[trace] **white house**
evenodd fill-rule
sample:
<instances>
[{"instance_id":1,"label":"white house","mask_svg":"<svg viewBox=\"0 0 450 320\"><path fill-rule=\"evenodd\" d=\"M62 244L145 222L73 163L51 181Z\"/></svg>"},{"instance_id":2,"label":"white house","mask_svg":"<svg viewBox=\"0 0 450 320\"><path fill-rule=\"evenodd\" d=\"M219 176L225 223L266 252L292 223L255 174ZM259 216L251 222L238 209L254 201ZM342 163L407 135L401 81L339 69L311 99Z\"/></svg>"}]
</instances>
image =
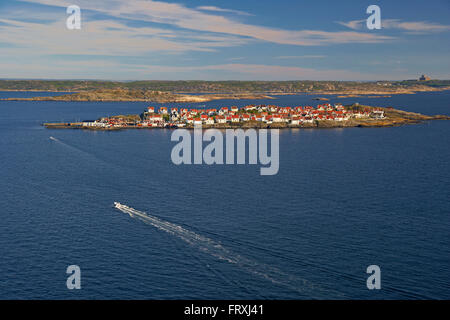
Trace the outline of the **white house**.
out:
<instances>
[{"instance_id":1,"label":"white house","mask_svg":"<svg viewBox=\"0 0 450 320\"><path fill-rule=\"evenodd\" d=\"M227 122L226 118L223 116L217 116L216 119L217 123L224 124Z\"/></svg>"},{"instance_id":2,"label":"white house","mask_svg":"<svg viewBox=\"0 0 450 320\"><path fill-rule=\"evenodd\" d=\"M373 118L378 119L383 119L385 118L384 111L382 110L373 110L370 116Z\"/></svg>"},{"instance_id":3,"label":"white house","mask_svg":"<svg viewBox=\"0 0 450 320\"><path fill-rule=\"evenodd\" d=\"M274 120L272 121L276 123L280 122L283 122L283 117L282 119L281 115L280 115L276 114L278 115L273 115L272 120Z\"/></svg>"}]
</instances>

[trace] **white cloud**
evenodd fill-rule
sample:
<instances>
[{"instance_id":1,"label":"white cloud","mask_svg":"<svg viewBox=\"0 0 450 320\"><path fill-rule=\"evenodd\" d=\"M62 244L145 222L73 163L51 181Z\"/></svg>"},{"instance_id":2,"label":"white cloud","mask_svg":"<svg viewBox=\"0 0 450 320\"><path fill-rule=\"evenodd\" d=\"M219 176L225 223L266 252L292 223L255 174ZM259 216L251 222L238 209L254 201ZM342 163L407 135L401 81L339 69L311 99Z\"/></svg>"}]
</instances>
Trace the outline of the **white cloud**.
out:
<instances>
[{"instance_id":1,"label":"white cloud","mask_svg":"<svg viewBox=\"0 0 450 320\"><path fill-rule=\"evenodd\" d=\"M342 70L318 70L310 68L295 67L289 66L268 65L254 64L224 64L222 65L216 65L204 67L204 69L211 70L217 70L230 71L237 74L241 74L244 78L253 80L255 79L278 80L283 80L288 79L297 80L314 79L319 80L342 79L350 79L361 78L361 74Z\"/></svg>"},{"instance_id":2,"label":"white cloud","mask_svg":"<svg viewBox=\"0 0 450 320\"><path fill-rule=\"evenodd\" d=\"M249 13L237 10L227 9L220 8L213 6L201 6L196 8L199 10L217 12L228 13L232 13L236 14L241 15L251 16L253 14L249 14Z\"/></svg>"},{"instance_id":3,"label":"white cloud","mask_svg":"<svg viewBox=\"0 0 450 320\"><path fill-rule=\"evenodd\" d=\"M313 30L286 30L248 24L233 20L224 16L220 16L216 10L215 14L209 14L197 9L192 9L180 4L149 0L130 0L126 1L118 0L101 1L89 0L78 0L77 4L83 9L93 10L116 17L132 19L171 25L190 30L228 34L281 44L297 45L302 46L321 45L339 43L375 43L385 41L393 38L372 33L350 32L333 32ZM70 5L73 1L59 0L26 0L30 2L64 7Z\"/></svg>"},{"instance_id":4,"label":"white cloud","mask_svg":"<svg viewBox=\"0 0 450 320\"><path fill-rule=\"evenodd\" d=\"M422 33L437 32L450 31L450 25L444 25L436 23L428 22L424 21L414 22L406 22L399 19L382 19L382 29L396 29L410 33ZM342 22L337 22L340 24L354 30L360 30L366 27L365 26L366 20L352 20L354 21Z\"/></svg>"},{"instance_id":5,"label":"white cloud","mask_svg":"<svg viewBox=\"0 0 450 320\"><path fill-rule=\"evenodd\" d=\"M199 79L230 80L229 74L232 74L232 79L237 80L338 80L349 80L360 79L369 80L390 79L392 76L333 69L328 69L320 70L309 68L273 65L231 63L227 64L200 66L179 67L169 66L141 66L137 67L137 73L147 79L151 78L152 74L164 74L170 77L170 73L174 73L179 77L192 80ZM217 74L213 71L221 71L225 73ZM400 79L401 75L396 74Z\"/></svg>"},{"instance_id":6,"label":"white cloud","mask_svg":"<svg viewBox=\"0 0 450 320\"><path fill-rule=\"evenodd\" d=\"M0 19L6 25L0 25L0 41L11 43L22 48L29 48L35 54L64 54L133 56L160 51L176 52L195 51L213 51L221 47L227 47L239 45L246 43L241 39L228 35L221 35L211 36L189 32L176 32L165 29L145 27L131 27L115 21L105 20L83 22L81 30L72 31L65 28L65 19L47 24L13 21L15 20ZM18 50L13 48L2 48L2 54L7 50L11 51Z\"/></svg>"},{"instance_id":7,"label":"white cloud","mask_svg":"<svg viewBox=\"0 0 450 320\"><path fill-rule=\"evenodd\" d=\"M400 29L408 32L417 33L439 32L450 31L450 25L444 25L435 23L425 22L404 22L400 20L396 19L385 19L382 23L383 28L390 29Z\"/></svg>"},{"instance_id":8,"label":"white cloud","mask_svg":"<svg viewBox=\"0 0 450 320\"><path fill-rule=\"evenodd\" d=\"M263 41L279 44L306 46L352 43L376 43L394 39L374 32L363 32L347 31L333 32L318 30L290 30L254 25L234 20L227 13L239 14L231 10L210 6L192 9L180 4L149 0L111 0L107 1L93 0L26 0L30 2L63 7L76 3L81 6L82 12L82 31L68 31L65 26L66 12L63 9L54 22L22 22L19 15L8 15L8 19L0 19L0 42L11 43L12 47L2 47L0 54L0 61L9 61L0 66L0 77L104 78L127 79L197 79L280 80L292 79L333 80L344 80L361 79L365 80L390 79L388 75L378 75L330 69L317 70L310 68L271 65L238 63L243 57L228 57L228 63L198 66L163 66L125 63L121 56L147 57L154 53L170 53L177 54L189 51L212 52L224 47L239 46L252 42ZM431 32L448 30L448 26L423 22L405 22L391 19L384 21L384 27L400 29L406 32L415 32L422 31ZM82 55L87 57L85 61L51 61L50 55ZM307 55L289 56L277 56L275 59L321 59L327 57L322 55ZM83 15L83 10L91 10L110 16L105 20L89 20L90 15ZM359 30L364 28L365 19L340 23L351 29ZM111 61L88 60L90 55L109 56L116 59ZM138 27L140 22L153 22L143 27ZM178 60L172 60L179 63L184 57L180 56ZM396 74L397 79L404 76ZM240 19L246 19L242 13Z\"/></svg>"},{"instance_id":9,"label":"white cloud","mask_svg":"<svg viewBox=\"0 0 450 320\"><path fill-rule=\"evenodd\" d=\"M1 78L33 78L40 79L44 78L63 79L104 79L127 80L147 80L151 79L166 80L254 80L345 80L363 79L367 80L392 79L392 76L331 69L318 70L310 68L255 64L240 64L236 63L200 66L182 66L127 64L110 61L87 60L67 63L63 61L56 61L51 64L42 64L30 61L22 64L22 68L18 69L13 63L0 63ZM396 74L397 79L401 79L403 75Z\"/></svg>"},{"instance_id":10,"label":"white cloud","mask_svg":"<svg viewBox=\"0 0 450 320\"><path fill-rule=\"evenodd\" d=\"M327 57L324 55L302 55L300 56L280 56L274 58L276 59L321 59Z\"/></svg>"},{"instance_id":11,"label":"white cloud","mask_svg":"<svg viewBox=\"0 0 450 320\"><path fill-rule=\"evenodd\" d=\"M362 29L363 25L366 20L352 20L354 21L342 22L340 21L336 23L338 23L342 25L347 27L348 28L355 30Z\"/></svg>"}]
</instances>

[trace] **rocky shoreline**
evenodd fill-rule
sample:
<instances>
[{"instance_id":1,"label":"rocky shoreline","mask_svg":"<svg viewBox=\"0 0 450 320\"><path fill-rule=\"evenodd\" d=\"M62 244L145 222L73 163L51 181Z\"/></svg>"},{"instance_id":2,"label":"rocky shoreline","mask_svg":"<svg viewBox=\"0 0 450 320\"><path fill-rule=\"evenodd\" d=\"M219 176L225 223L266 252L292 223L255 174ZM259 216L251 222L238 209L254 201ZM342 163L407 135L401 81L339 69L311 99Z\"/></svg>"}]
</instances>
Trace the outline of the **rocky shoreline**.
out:
<instances>
[{"instance_id":1,"label":"rocky shoreline","mask_svg":"<svg viewBox=\"0 0 450 320\"><path fill-rule=\"evenodd\" d=\"M234 100L238 100L245 99L249 100L268 99L274 99L273 97L262 94L252 94L248 93L236 94L216 94L198 95L176 94L167 92L157 91L123 90L118 89L116 90L103 90L80 92L57 96L38 97L26 98L12 98L0 99L0 100L11 101L55 101L78 102L144 102L167 103L199 103L225 99Z\"/></svg>"},{"instance_id":2,"label":"rocky shoreline","mask_svg":"<svg viewBox=\"0 0 450 320\"><path fill-rule=\"evenodd\" d=\"M315 95L337 95L338 98L352 98L361 97L374 98L389 97L393 95L406 94L415 94L419 92L434 92L450 90L450 87L441 87L437 88L417 85L406 88L380 88L376 90L355 89L341 90L332 89L328 90L286 92L273 91L257 92L243 92L229 93L205 92L195 95L187 93L178 92L146 90L122 89L106 89L74 91L69 90L63 92L74 92L72 93L56 96L24 98L5 98L0 100L7 101L56 101L79 102L144 102L167 103L200 103L226 99L231 100L240 100L277 99L273 96L286 95L296 95L300 94ZM327 101L330 99L323 97L313 99L323 101ZM34 91L53 92L44 90L23 90L24 91ZM11 90L6 89L5 91L13 91L18 92L22 90Z\"/></svg>"}]
</instances>

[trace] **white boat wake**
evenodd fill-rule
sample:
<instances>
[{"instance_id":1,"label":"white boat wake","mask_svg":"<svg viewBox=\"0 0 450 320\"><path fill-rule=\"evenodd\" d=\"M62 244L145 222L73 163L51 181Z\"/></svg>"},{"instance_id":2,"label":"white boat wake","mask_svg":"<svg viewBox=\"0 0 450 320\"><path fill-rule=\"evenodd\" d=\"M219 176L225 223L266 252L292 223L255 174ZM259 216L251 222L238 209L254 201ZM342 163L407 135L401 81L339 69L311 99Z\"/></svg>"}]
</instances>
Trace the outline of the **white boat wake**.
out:
<instances>
[{"instance_id":1,"label":"white boat wake","mask_svg":"<svg viewBox=\"0 0 450 320\"><path fill-rule=\"evenodd\" d=\"M235 253L224 247L218 242L186 229L181 226L171 223L116 202L115 208L127 214L131 217L136 218L147 224L151 225L160 230L166 232L175 236L201 251L219 259L236 265L250 273L261 277L271 282L285 287L304 295L304 298L315 298L319 299L328 298L344 298L341 294L332 290L327 290L314 284L307 280L285 273L277 268L255 261Z\"/></svg>"},{"instance_id":2,"label":"white boat wake","mask_svg":"<svg viewBox=\"0 0 450 320\"><path fill-rule=\"evenodd\" d=\"M57 144L77 153L84 156L88 161L92 160L92 159L102 163L104 165L112 166L112 164L100 158L95 155L67 143L59 139L52 136L48 138L52 141L56 142Z\"/></svg>"}]
</instances>

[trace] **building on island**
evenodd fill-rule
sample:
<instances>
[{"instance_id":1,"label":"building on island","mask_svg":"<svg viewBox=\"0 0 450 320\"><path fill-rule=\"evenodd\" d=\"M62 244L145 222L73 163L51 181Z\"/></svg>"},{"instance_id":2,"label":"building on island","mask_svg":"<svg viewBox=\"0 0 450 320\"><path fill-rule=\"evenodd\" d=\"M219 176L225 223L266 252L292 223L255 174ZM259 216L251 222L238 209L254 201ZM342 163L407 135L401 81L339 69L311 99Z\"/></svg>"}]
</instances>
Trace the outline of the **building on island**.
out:
<instances>
[{"instance_id":1,"label":"building on island","mask_svg":"<svg viewBox=\"0 0 450 320\"><path fill-rule=\"evenodd\" d=\"M373 110L370 116L372 117L370 118L379 119L383 119L385 118L384 111L382 110Z\"/></svg>"}]
</instances>

